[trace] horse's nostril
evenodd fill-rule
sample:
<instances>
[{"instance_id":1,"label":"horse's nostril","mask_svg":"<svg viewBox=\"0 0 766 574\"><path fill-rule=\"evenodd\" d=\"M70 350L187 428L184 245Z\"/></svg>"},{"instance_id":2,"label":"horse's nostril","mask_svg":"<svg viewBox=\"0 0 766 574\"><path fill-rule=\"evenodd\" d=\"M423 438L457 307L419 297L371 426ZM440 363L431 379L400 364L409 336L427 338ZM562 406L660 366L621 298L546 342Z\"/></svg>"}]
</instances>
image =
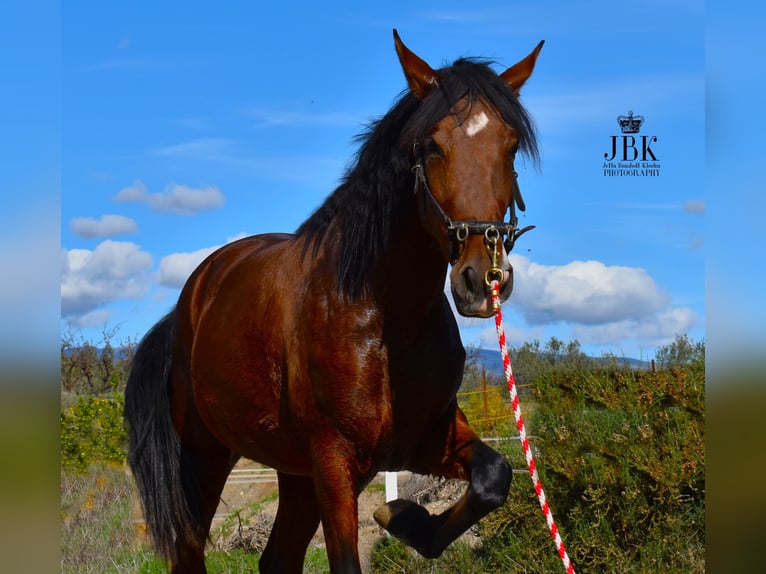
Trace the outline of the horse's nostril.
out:
<instances>
[{"instance_id":1,"label":"horse's nostril","mask_svg":"<svg viewBox=\"0 0 766 574\"><path fill-rule=\"evenodd\" d=\"M472 291L472 283L469 272L471 268L467 268L463 273L463 278L465 285L467 291L470 292Z\"/></svg>"},{"instance_id":2,"label":"horse's nostril","mask_svg":"<svg viewBox=\"0 0 766 574\"><path fill-rule=\"evenodd\" d=\"M480 286L480 279L476 271L471 267L467 267L463 272L463 278L466 290L469 293L474 293Z\"/></svg>"}]
</instances>

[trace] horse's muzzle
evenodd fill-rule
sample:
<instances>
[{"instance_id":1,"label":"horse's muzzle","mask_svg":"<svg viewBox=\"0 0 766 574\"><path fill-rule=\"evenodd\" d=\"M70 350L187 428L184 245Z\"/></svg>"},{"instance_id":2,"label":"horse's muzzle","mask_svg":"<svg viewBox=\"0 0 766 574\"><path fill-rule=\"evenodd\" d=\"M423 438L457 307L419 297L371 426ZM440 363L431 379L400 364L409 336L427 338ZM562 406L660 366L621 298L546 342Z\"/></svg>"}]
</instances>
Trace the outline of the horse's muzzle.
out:
<instances>
[{"instance_id":1,"label":"horse's muzzle","mask_svg":"<svg viewBox=\"0 0 766 574\"><path fill-rule=\"evenodd\" d=\"M453 267L451 274L451 289L456 308L462 316L489 318L493 313L491 290L485 279L487 270L478 268L468 265L463 266ZM513 289L513 271L510 263L504 263L500 268L503 278L500 288L500 298L501 302L508 299Z\"/></svg>"}]
</instances>

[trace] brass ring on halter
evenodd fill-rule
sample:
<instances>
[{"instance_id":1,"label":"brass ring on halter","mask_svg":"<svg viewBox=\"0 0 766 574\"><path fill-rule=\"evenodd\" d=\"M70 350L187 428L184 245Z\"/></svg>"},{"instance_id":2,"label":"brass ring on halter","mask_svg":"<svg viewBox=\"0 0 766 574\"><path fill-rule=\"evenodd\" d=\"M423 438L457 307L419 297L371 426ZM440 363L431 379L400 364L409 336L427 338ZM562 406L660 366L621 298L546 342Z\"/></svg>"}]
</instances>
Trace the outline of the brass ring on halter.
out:
<instances>
[{"instance_id":1,"label":"brass ring on halter","mask_svg":"<svg viewBox=\"0 0 766 574\"><path fill-rule=\"evenodd\" d=\"M497 280L497 284L500 285L504 282L504 274L501 269L496 267L492 267L486 271L484 280L487 287L492 287L493 282Z\"/></svg>"},{"instance_id":2,"label":"brass ring on halter","mask_svg":"<svg viewBox=\"0 0 766 574\"><path fill-rule=\"evenodd\" d=\"M495 246L500 237L500 231L493 225L491 225L486 228L485 233L484 232L485 239L490 245Z\"/></svg>"}]
</instances>

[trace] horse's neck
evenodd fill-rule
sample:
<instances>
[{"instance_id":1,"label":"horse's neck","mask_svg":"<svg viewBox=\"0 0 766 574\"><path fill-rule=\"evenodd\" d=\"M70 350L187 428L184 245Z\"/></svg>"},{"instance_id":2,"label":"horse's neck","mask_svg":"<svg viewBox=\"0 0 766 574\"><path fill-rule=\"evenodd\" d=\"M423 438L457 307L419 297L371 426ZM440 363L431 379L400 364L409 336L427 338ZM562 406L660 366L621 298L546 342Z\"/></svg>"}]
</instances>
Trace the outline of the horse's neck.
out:
<instances>
[{"instance_id":1,"label":"horse's neck","mask_svg":"<svg viewBox=\"0 0 766 574\"><path fill-rule=\"evenodd\" d=\"M420 324L430 313L434 305L442 305L447 264L435 240L420 225L417 215L406 215L400 220L392 233L390 245L376 272L377 291L382 295L378 300L382 302L387 318L392 326L399 326L406 331L418 330Z\"/></svg>"}]
</instances>

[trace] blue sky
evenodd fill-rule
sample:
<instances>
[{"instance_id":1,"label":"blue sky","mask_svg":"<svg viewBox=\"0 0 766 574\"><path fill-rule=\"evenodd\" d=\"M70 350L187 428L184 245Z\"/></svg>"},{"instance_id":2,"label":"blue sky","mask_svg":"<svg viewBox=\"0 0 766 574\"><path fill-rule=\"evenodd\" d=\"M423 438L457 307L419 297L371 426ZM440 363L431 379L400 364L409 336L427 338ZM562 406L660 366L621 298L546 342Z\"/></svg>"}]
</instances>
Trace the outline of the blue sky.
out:
<instances>
[{"instance_id":1,"label":"blue sky","mask_svg":"<svg viewBox=\"0 0 766 574\"><path fill-rule=\"evenodd\" d=\"M595 2L485 2L474 8L455 2L388 2L378 8L358 3L216 3L81 3L62 6L61 115L61 329L75 329L97 343L104 329L118 328L117 339L138 338L173 305L185 277L210 250L242 235L294 230L335 187L355 149L353 138L366 122L385 113L406 85L393 48L391 29L396 27L409 47L435 67L461 56L486 56L498 61L498 72L522 58L542 39L546 41L534 74L522 91L522 100L536 121L542 153L541 166L517 165L527 207L521 223L538 225L518 242L512 258L516 280L514 294L503 309L510 345L552 337L579 340L584 350L646 359L682 332L698 340L705 337L704 213L705 209L705 57L702 1L646 2L635 5ZM661 167L659 176L604 176L603 163L613 136L621 136L615 117L630 111L645 118L640 135L658 137L651 147ZM460 320L465 344L496 348L492 320Z\"/></svg>"}]
</instances>

